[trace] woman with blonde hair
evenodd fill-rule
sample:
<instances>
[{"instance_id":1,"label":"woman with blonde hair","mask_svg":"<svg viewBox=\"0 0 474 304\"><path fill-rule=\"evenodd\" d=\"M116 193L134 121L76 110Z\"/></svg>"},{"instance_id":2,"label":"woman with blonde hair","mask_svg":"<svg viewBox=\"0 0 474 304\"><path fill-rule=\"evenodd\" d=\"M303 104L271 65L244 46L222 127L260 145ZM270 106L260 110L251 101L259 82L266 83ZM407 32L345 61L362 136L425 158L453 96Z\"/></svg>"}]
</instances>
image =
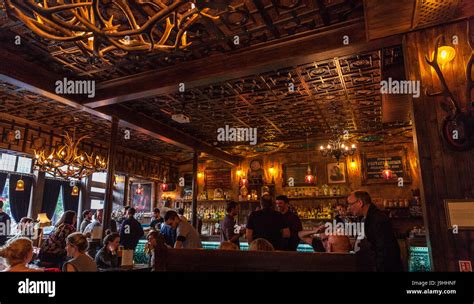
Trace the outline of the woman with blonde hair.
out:
<instances>
[{"instance_id":1,"label":"woman with blonde hair","mask_svg":"<svg viewBox=\"0 0 474 304\"><path fill-rule=\"evenodd\" d=\"M221 242L218 249L223 250L239 250L239 248L236 244L231 242L232 241L223 241L225 242Z\"/></svg>"},{"instance_id":2,"label":"woman with blonde hair","mask_svg":"<svg viewBox=\"0 0 474 304\"><path fill-rule=\"evenodd\" d=\"M34 269L27 266L32 259L33 255L33 244L31 240L25 237L21 237L8 241L6 245L0 248L0 257L4 258L9 266L3 271L8 272L37 272L44 271L41 269Z\"/></svg>"},{"instance_id":3,"label":"woman with blonde hair","mask_svg":"<svg viewBox=\"0 0 474 304\"><path fill-rule=\"evenodd\" d=\"M80 232L76 232L69 235L66 239L66 248L67 256L72 257L72 259L64 263L62 270L66 272L97 272L97 267L95 261L88 255L86 253L88 246L87 238Z\"/></svg>"},{"instance_id":4,"label":"woman with blonde hair","mask_svg":"<svg viewBox=\"0 0 474 304\"><path fill-rule=\"evenodd\" d=\"M265 239L261 238L258 238L251 242L250 246L249 247L249 251L274 251L274 247L273 246L270 242Z\"/></svg>"}]
</instances>

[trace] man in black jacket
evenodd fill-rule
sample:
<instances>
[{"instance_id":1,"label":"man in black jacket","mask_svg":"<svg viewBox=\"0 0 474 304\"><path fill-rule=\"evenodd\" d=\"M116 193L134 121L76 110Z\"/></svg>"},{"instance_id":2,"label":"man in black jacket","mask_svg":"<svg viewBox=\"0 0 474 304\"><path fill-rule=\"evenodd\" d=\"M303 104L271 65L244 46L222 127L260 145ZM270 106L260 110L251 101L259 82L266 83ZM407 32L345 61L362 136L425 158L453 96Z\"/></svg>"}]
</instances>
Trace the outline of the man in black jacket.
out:
<instances>
[{"instance_id":1,"label":"man in black jacket","mask_svg":"<svg viewBox=\"0 0 474 304\"><path fill-rule=\"evenodd\" d=\"M370 195L364 191L354 191L349 196L347 200L349 205L348 208L351 213L356 216L363 216L364 230L365 237L369 244L373 255L375 259L375 265L376 271L387 272L392 272L403 271L403 268L400 255L400 248L393 232L392 226L387 216L372 203Z\"/></svg>"},{"instance_id":2,"label":"man in black jacket","mask_svg":"<svg viewBox=\"0 0 474 304\"><path fill-rule=\"evenodd\" d=\"M136 247L140 239L144 234L143 228L139 222L134 218L135 212L136 212L134 208L129 208L127 211L127 218L123 222L120 231L120 244L125 248L123 249L128 249L135 250Z\"/></svg>"}]
</instances>

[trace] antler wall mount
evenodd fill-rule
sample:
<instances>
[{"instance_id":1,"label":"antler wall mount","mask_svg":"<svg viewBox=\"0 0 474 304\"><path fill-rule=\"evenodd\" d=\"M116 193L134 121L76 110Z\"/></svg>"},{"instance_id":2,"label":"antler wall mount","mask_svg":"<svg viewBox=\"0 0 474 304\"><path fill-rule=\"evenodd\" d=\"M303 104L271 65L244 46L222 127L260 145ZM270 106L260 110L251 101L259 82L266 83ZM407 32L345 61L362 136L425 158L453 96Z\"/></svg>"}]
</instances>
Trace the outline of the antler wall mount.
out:
<instances>
[{"instance_id":1,"label":"antler wall mount","mask_svg":"<svg viewBox=\"0 0 474 304\"><path fill-rule=\"evenodd\" d=\"M426 91L426 95L429 97L443 96L444 98L440 106L447 114L443 121L441 128L441 134L443 139L449 148L458 151L465 151L474 148L474 112L472 108L473 101L471 98L471 92L474 87L474 82L472 78L472 66L474 62L474 51L470 39L467 40L471 50L471 54L466 69L466 109L462 109L461 103L453 94L449 88L440 66L439 60L446 57L446 61L454 59L454 53L450 55L450 50L440 48L440 42L444 40L444 36L440 34L435 41L434 51L431 60L425 55L426 63L431 66L435 71L441 84L442 91L433 93ZM469 36L469 26L466 34Z\"/></svg>"}]
</instances>

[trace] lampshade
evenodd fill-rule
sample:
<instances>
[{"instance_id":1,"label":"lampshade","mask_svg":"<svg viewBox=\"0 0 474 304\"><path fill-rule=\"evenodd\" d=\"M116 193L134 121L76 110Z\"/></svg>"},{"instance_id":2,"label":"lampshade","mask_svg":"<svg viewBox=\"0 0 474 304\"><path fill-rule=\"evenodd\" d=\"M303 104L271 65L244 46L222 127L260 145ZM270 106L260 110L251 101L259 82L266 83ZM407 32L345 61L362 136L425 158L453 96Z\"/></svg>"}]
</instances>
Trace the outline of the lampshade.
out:
<instances>
[{"instance_id":1,"label":"lampshade","mask_svg":"<svg viewBox=\"0 0 474 304\"><path fill-rule=\"evenodd\" d=\"M48 226L51 225L51 221L48 217L46 213L39 213L37 217L37 222L39 222L39 226L42 227Z\"/></svg>"},{"instance_id":2,"label":"lampshade","mask_svg":"<svg viewBox=\"0 0 474 304\"><path fill-rule=\"evenodd\" d=\"M74 196L78 196L79 194L79 189L75 184L72 189L71 195Z\"/></svg>"},{"instance_id":3,"label":"lampshade","mask_svg":"<svg viewBox=\"0 0 474 304\"><path fill-rule=\"evenodd\" d=\"M16 185L16 189L14 190L19 191L24 191L25 186L24 182L21 178L17 181Z\"/></svg>"},{"instance_id":4,"label":"lampshade","mask_svg":"<svg viewBox=\"0 0 474 304\"><path fill-rule=\"evenodd\" d=\"M392 178L392 170L391 170L387 168L383 170L382 173L384 179L388 180Z\"/></svg>"},{"instance_id":5,"label":"lampshade","mask_svg":"<svg viewBox=\"0 0 474 304\"><path fill-rule=\"evenodd\" d=\"M309 166L308 165L307 174L305 177L305 183L312 184L314 181L314 177L311 173L311 170Z\"/></svg>"},{"instance_id":6,"label":"lampshade","mask_svg":"<svg viewBox=\"0 0 474 304\"><path fill-rule=\"evenodd\" d=\"M161 185L162 191L167 191L168 189L168 184L166 183L164 183Z\"/></svg>"},{"instance_id":7,"label":"lampshade","mask_svg":"<svg viewBox=\"0 0 474 304\"><path fill-rule=\"evenodd\" d=\"M455 56L456 53L454 48L450 46L445 45L438 48L438 57L437 55L438 63L442 65L443 65L453 60Z\"/></svg>"}]
</instances>

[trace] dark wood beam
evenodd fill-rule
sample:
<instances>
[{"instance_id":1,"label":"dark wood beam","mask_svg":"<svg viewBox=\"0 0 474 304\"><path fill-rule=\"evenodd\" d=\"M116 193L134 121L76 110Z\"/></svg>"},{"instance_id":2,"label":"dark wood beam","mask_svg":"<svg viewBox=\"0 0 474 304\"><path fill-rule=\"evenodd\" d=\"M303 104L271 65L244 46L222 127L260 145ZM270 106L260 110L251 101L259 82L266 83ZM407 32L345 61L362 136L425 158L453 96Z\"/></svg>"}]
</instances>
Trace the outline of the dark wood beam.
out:
<instances>
[{"instance_id":1,"label":"dark wood beam","mask_svg":"<svg viewBox=\"0 0 474 304\"><path fill-rule=\"evenodd\" d=\"M177 92L179 83L185 83L187 89L256 74L294 65L304 64L373 50L402 44L401 36L393 36L367 42L365 32L365 26L362 18L341 24L328 26L323 30L315 30L308 33L296 34L291 37L260 44L257 46L248 48L243 51L239 50L210 56L206 58L178 64L162 69L104 82L99 84L96 96L93 100L83 100L82 104L92 108L102 107L136 99ZM349 38L349 45L343 45L343 38L346 34Z\"/></svg>"},{"instance_id":2,"label":"dark wood beam","mask_svg":"<svg viewBox=\"0 0 474 304\"><path fill-rule=\"evenodd\" d=\"M102 234L102 238L105 237L106 229L110 229L111 225L111 214L113 206L113 195L114 185L115 167L116 149L117 145L118 129L118 118L113 117L111 130L110 143L108 153L107 175L106 180L106 188L104 205L103 212L103 220L102 227L103 225Z\"/></svg>"},{"instance_id":3,"label":"dark wood beam","mask_svg":"<svg viewBox=\"0 0 474 304\"><path fill-rule=\"evenodd\" d=\"M193 168L192 189L192 225L197 229L197 212L198 186L198 162L199 154L201 154L197 151L194 151L193 158Z\"/></svg>"},{"instance_id":4,"label":"dark wood beam","mask_svg":"<svg viewBox=\"0 0 474 304\"><path fill-rule=\"evenodd\" d=\"M113 112L108 109L93 109L79 103L76 99L68 98L55 94L55 84L57 80L61 80L63 77L26 61L19 56L5 50L0 49L0 80L17 86L21 88L61 103L79 111L83 111L98 117L112 121L112 115L114 115L120 120L119 124L159 139L168 143L182 148L191 150L198 149L224 161L235 164L239 162L240 158L218 149L195 138L185 133L179 131L165 124L156 121L143 115L134 114L129 111L115 108Z\"/></svg>"},{"instance_id":5,"label":"dark wood beam","mask_svg":"<svg viewBox=\"0 0 474 304\"><path fill-rule=\"evenodd\" d=\"M186 149L198 149L203 152L207 153L224 161L233 164L238 164L240 160L240 157L229 154L195 138L185 133L170 127L163 123L140 113L132 112L122 106L118 105L114 107L108 107L101 109L104 113L119 117L124 117L128 118L120 123L126 127L132 128L143 134L147 134L167 143Z\"/></svg>"}]
</instances>

